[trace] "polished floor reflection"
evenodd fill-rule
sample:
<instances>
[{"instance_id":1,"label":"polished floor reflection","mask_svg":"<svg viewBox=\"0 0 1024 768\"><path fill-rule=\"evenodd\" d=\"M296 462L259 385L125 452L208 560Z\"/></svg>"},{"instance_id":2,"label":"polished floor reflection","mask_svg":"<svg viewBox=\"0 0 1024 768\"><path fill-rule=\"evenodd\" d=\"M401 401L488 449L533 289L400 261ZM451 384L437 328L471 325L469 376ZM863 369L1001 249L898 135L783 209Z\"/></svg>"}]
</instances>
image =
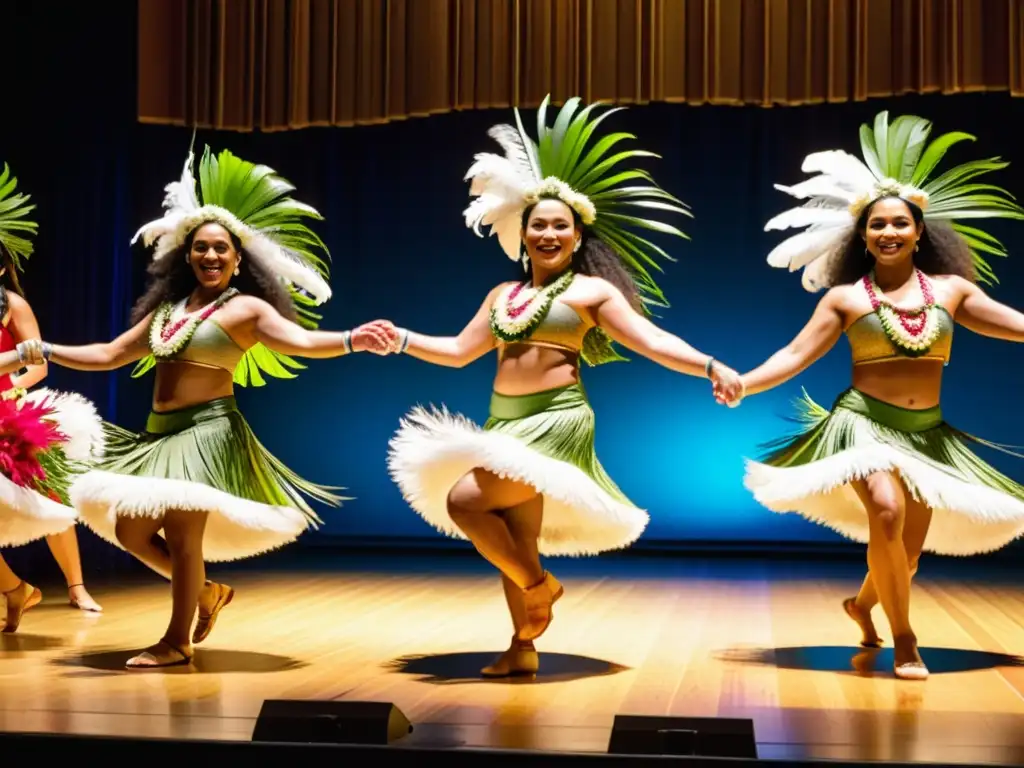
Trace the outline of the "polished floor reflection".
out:
<instances>
[{"instance_id":1,"label":"polished floor reflection","mask_svg":"<svg viewBox=\"0 0 1024 768\"><path fill-rule=\"evenodd\" d=\"M583 563L551 563L567 587L550 632L539 642L543 662L536 680L484 680L477 671L505 646L511 633L498 580L469 557L416 555L389 560L383 557L331 558L299 570L210 572L236 587L237 596L189 667L147 672L125 671L122 663L136 650L161 636L170 596L166 585L144 576L94 590L106 613L95 617L70 609L59 589L26 615L18 634L0 636L0 730L249 740L260 705L267 697L393 701L417 727L410 739L428 745L605 751L614 714L753 717L761 756L1024 764L1024 657L1024 583L1003 571L993 577L962 561L948 567L933 560L915 586L914 621L933 676L924 684L894 680L891 649L858 649L856 629L841 611L841 602L858 584L859 564L679 558L593 560Z\"/></svg>"}]
</instances>

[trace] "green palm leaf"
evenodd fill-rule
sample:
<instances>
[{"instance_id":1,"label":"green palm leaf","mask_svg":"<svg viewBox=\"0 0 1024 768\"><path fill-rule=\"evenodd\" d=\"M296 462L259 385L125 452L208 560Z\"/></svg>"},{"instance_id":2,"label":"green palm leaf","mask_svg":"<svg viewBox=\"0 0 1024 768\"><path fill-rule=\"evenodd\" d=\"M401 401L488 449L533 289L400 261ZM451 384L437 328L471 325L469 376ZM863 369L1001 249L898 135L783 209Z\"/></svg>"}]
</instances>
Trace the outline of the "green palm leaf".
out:
<instances>
[{"instance_id":1,"label":"green palm leaf","mask_svg":"<svg viewBox=\"0 0 1024 768\"><path fill-rule=\"evenodd\" d=\"M29 203L30 195L17 193L17 178L12 175L6 162L0 175L0 246L10 257L16 270L23 270L23 260L30 258L34 251L33 243L29 238L14 233L24 233L35 235L38 231L37 223L26 218L30 212L35 209L35 205Z\"/></svg>"}]
</instances>

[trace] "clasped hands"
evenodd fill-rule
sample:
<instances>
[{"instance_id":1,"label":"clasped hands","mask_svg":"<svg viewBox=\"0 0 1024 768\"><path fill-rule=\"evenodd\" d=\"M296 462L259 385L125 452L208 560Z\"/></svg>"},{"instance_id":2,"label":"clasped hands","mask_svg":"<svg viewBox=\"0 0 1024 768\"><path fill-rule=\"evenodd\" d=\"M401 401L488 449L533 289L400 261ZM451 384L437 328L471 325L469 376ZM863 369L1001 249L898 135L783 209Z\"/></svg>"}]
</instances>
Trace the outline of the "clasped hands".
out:
<instances>
[{"instance_id":1,"label":"clasped hands","mask_svg":"<svg viewBox=\"0 0 1024 768\"><path fill-rule=\"evenodd\" d=\"M45 364L50 356L52 345L39 339L32 339L23 341L17 344L16 349L18 355L19 361L26 365L33 366L40 366Z\"/></svg>"},{"instance_id":2,"label":"clasped hands","mask_svg":"<svg viewBox=\"0 0 1024 768\"><path fill-rule=\"evenodd\" d=\"M397 353L401 350L403 341L402 334L390 320L375 320L356 327L351 332L350 344L353 352L361 352L365 351L384 356Z\"/></svg>"},{"instance_id":3,"label":"clasped hands","mask_svg":"<svg viewBox=\"0 0 1024 768\"><path fill-rule=\"evenodd\" d=\"M712 383L712 393L716 401L720 404L724 404L734 408L739 405L745 394L745 388L740 374L731 368L715 361L710 366L709 376Z\"/></svg>"}]
</instances>

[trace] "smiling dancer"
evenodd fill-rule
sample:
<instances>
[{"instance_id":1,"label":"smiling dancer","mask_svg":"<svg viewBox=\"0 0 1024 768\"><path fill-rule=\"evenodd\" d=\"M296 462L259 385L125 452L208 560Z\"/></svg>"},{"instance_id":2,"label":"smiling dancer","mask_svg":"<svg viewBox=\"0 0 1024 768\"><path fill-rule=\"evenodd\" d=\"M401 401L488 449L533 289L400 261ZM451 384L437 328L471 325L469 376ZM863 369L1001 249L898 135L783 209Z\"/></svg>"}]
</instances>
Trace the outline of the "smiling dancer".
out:
<instances>
[{"instance_id":1,"label":"smiling dancer","mask_svg":"<svg viewBox=\"0 0 1024 768\"><path fill-rule=\"evenodd\" d=\"M127 662L129 668L187 664L192 659L191 643L202 642L235 592L228 586L205 580L205 561L228 561L254 556L290 543L319 519L300 494L337 506L342 500L329 489L302 480L266 450L254 436L235 404L233 384L248 381L257 367L272 375L292 376L275 363L291 357L328 358L363 350L385 351L390 340L378 327L339 332L313 331L296 322L312 325L308 307L330 298L326 265L313 249L327 249L301 219L321 217L314 209L287 196L294 188L270 169L241 160L225 150L215 157L206 150L199 167L201 205L193 181L191 152L181 181L167 186L166 215L140 229L147 245L155 243L149 288L134 308L132 328L112 342L75 347L27 341L20 346L30 363L46 360L80 370L112 370L151 355L156 369L152 411L142 435L110 427L106 461L74 482L70 494L83 519L99 536L123 547L171 582L173 606L169 626L159 642ZM152 541L162 528L170 556ZM199 620L189 641L198 602Z\"/></svg>"},{"instance_id":2,"label":"smiling dancer","mask_svg":"<svg viewBox=\"0 0 1024 768\"><path fill-rule=\"evenodd\" d=\"M18 276L34 249L30 238L38 229L37 223L26 218L35 207L28 195L17 193L17 182L5 163L0 174L0 468L0 546L17 546L45 537L67 581L71 606L96 613L102 610L85 589L75 527L77 514L69 502L67 488L76 473L102 454L103 440L102 425L93 405L77 394L62 394L43 388L27 392L47 376L45 365L17 373L24 366L15 347L19 341L39 337L39 326L30 304L25 300ZM6 599L5 633L17 631L25 611L42 601L42 591L20 579L0 556L0 588Z\"/></svg>"},{"instance_id":3,"label":"smiling dancer","mask_svg":"<svg viewBox=\"0 0 1024 768\"><path fill-rule=\"evenodd\" d=\"M592 365L623 359L612 347L613 341L679 373L712 379L720 396L731 398L739 389L735 372L654 325L645 316L644 301L663 304L665 299L644 265L667 253L622 225L633 225L685 237L676 227L628 215L631 205L687 214L681 203L653 183L622 188L623 181L650 179L644 171L612 169L619 161L651 154L635 150L606 158L611 146L629 135L617 133L591 145L596 126L609 112L591 120L594 104L578 112L579 98L567 100L551 129L546 125L547 98L538 112L538 143L527 137L516 110L517 127L501 125L489 131L507 155L479 154L467 175L475 199L465 211L466 226L490 225L506 255L526 269L524 281L500 284L490 292L469 324L456 337L433 337L398 328L398 350L439 366L463 367L496 348L498 369L490 402L490 416L483 428L445 411L413 409L391 442L389 468L407 501L431 525L450 536L467 539L500 571L515 631L510 648L483 674L495 676L536 673L539 661L533 642L551 623L553 603L564 593L561 583L541 566L539 555L589 555L628 546L642 534L649 516L630 502L601 467L594 450L594 415L579 377L580 358Z\"/></svg>"},{"instance_id":4,"label":"smiling dancer","mask_svg":"<svg viewBox=\"0 0 1024 768\"><path fill-rule=\"evenodd\" d=\"M777 512L793 511L866 545L869 573L857 597L845 601L844 608L863 630L862 645L875 646L880 642L870 617L871 608L880 600L894 637L896 677L919 680L928 676L910 620L910 585L922 550L959 556L996 550L1024 531L1024 487L996 471L970 450L970 443L983 443L946 424L939 404L943 370L950 359L954 322L985 336L1024 342L1024 315L989 298L976 282L993 274L979 252L1006 254L998 240L957 220L985 216L1024 219L1024 211L1000 188L985 184L983 195L971 179L1008 164L997 159L965 163L933 178L933 171L947 149L967 134L947 134L926 145L932 124L918 117L900 117L890 125L885 111L861 131L864 162L840 150L807 156L802 170L820 174L793 187L777 188L809 202L771 219L765 229L812 226L777 246L768 259L771 266L804 270L803 284L808 291L829 288L806 326L792 342L742 378L746 394L762 393L791 379L827 352L845 331L853 356L853 382L828 412L805 396L801 417L807 426L797 437L782 440L762 462L748 462L746 484L760 503Z\"/></svg>"}]
</instances>

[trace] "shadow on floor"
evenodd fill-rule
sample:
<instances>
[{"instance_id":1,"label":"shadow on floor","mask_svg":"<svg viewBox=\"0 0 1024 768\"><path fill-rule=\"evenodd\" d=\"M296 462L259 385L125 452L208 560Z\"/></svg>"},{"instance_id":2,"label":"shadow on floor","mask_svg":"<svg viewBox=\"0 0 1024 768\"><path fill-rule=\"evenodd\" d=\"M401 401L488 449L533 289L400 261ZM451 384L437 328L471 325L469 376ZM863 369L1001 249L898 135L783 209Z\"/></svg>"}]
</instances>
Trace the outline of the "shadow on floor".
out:
<instances>
[{"instance_id":1,"label":"shadow on floor","mask_svg":"<svg viewBox=\"0 0 1024 768\"><path fill-rule=\"evenodd\" d=\"M747 648L728 649L715 655L722 661L773 666L784 669L857 674L862 675L893 674L893 653L891 648L873 649L851 646L807 646L805 647ZM1007 654L984 651L949 648L924 647L919 650L931 674L950 674L1006 667L1024 667L1024 658Z\"/></svg>"},{"instance_id":2,"label":"shadow on floor","mask_svg":"<svg viewBox=\"0 0 1024 768\"><path fill-rule=\"evenodd\" d=\"M125 662L145 649L120 649L72 654L53 660L52 664L63 667L85 669L106 672L121 672L133 674L174 673L195 673L214 674L237 673L270 673L295 670L305 667L307 663L285 656L257 652L215 649L196 649L191 664L147 670L125 669Z\"/></svg>"},{"instance_id":3,"label":"shadow on floor","mask_svg":"<svg viewBox=\"0 0 1024 768\"><path fill-rule=\"evenodd\" d=\"M391 670L399 673L422 676L421 682L436 684L471 683L509 684L528 684L564 682L616 674L628 670L628 667L607 661L578 655L555 653L540 653L540 669L535 677L523 676L500 678L486 678L479 673L482 668L493 663L501 652L474 652L411 656L400 657L387 665Z\"/></svg>"}]
</instances>

